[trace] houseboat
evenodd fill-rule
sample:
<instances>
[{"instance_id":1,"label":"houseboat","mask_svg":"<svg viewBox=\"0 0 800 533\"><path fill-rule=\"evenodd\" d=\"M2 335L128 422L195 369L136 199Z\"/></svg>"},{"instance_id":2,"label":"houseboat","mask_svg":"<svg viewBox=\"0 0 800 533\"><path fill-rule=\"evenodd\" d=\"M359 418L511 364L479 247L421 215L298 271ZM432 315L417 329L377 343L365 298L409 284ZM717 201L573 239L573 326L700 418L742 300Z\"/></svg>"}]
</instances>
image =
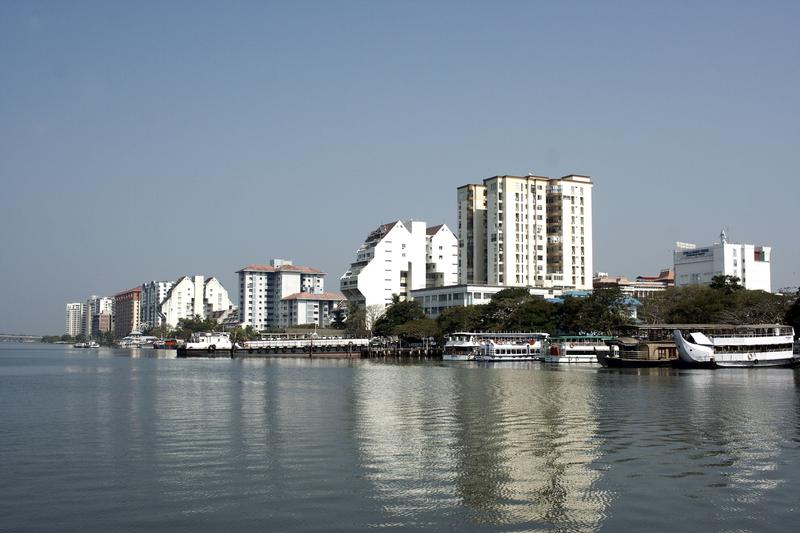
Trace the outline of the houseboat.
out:
<instances>
[{"instance_id":1,"label":"houseboat","mask_svg":"<svg viewBox=\"0 0 800 533\"><path fill-rule=\"evenodd\" d=\"M590 335L577 335L575 336L565 336L551 337L548 342L548 346L543 357L544 362L549 363L598 363L598 354L602 355L608 353L610 349L606 342L614 338L610 336Z\"/></svg>"},{"instance_id":2,"label":"houseboat","mask_svg":"<svg viewBox=\"0 0 800 533\"><path fill-rule=\"evenodd\" d=\"M790 326L771 324L760 325L692 325L676 328L672 333L682 365L710 368L721 367L764 367L787 366L794 365L797 361L793 353L794 329Z\"/></svg>"},{"instance_id":3,"label":"houseboat","mask_svg":"<svg viewBox=\"0 0 800 533\"><path fill-rule=\"evenodd\" d=\"M630 325L622 328L622 335L605 342L610 348L608 352L598 353L598 362L602 365L608 367L665 367L677 365L679 359L676 346L672 334L676 326L669 324L650 324L646 325Z\"/></svg>"},{"instance_id":4,"label":"houseboat","mask_svg":"<svg viewBox=\"0 0 800 533\"><path fill-rule=\"evenodd\" d=\"M491 362L508 362L541 360L543 352L544 344L549 335L545 333L536 332L522 333L486 333L475 333L479 346L474 356L474 361Z\"/></svg>"}]
</instances>

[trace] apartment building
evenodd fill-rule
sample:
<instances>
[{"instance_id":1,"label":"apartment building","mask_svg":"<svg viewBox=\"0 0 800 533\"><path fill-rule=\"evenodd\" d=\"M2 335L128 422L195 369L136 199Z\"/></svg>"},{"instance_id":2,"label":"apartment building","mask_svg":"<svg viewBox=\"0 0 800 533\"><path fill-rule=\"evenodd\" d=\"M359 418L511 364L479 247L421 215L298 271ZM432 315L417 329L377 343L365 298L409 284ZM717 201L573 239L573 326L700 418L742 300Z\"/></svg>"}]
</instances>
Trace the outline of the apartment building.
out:
<instances>
[{"instance_id":1,"label":"apartment building","mask_svg":"<svg viewBox=\"0 0 800 533\"><path fill-rule=\"evenodd\" d=\"M288 296L300 293L307 294L322 294L324 290L324 278L326 274L318 269L306 266L294 265L291 260L273 259L267 264L251 264L237 271L239 278L239 319L243 326L251 326L258 330L279 326L281 322L281 300Z\"/></svg>"},{"instance_id":2,"label":"apartment building","mask_svg":"<svg viewBox=\"0 0 800 533\"><path fill-rule=\"evenodd\" d=\"M422 221L398 221L380 225L370 233L356 252L356 259L340 279L340 288L348 301L363 307L378 306L385 308L392 300L392 296L396 294L403 300L410 298L410 291L430 286L443 286L457 283L458 255L458 239L445 224L429 227Z\"/></svg>"},{"instance_id":3,"label":"apartment building","mask_svg":"<svg viewBox=\"0 0 800 533\"><path fill-rule=\"evenodd\" d=\"M181 319L188 319L197 316L205 318L217 312L230 310L232 306L227 291L215 277L206 278L201 275L181 277L171 286L159 307L159 313L164 323L172 327L176 327Z\"/></svg>"},{"instance_id":4,"label":"apartment building","mask_svg":"<svg viewBox=\"0 0 800 533\"><path fill-rule=\"evenodd\" d=\"M565 289L588 290L592 289L592 182L589 176L569 175L559 178L530 175L524 176L496 176L483 180L483 184L470 184L458 188L459 283L472 285L517 286Z\"/></svg>"},{"instance_id":5,"label":"apartment building","mask_svg":"<svg viewBox=\"0 0 800 533\"><path fill-rule=\"evenodd\" d=\"M66 303L65 335L76 336L84 333L85 329L85 304L78 302L73 303Z\"/></svg>"},{"instance_id":6,"label":"apartment building","mask_svg":"<svg viewBox=\"0 0 800 533\"><path fill-rule=\"evenodd\" d=\"M279 301L279 317L278 326L283 327L299 325L315 325L321 328L329 327L333 320L335 310L337 306L346 304L346 300L343 294L339 292L325 292L316 294L312 293L301 292L286 296Z\"/></svg>"},{"instance_id":7,"label":"apartment building","mask_svg":"<svg viewBox=\"0 0 800 533\"><path fill-rule=\"evenodd\" d=\"M170 281L152 281L145 283L141 286L141 296L140 321L143 327L156 327L162 325L165 319L161 312L161 306L175 282Z\"/></svg>"},{"instance_id":8,"label":"apartment building","mask_svg":"<svg viewBox=\"0 0 800 533\"><path fill-rule=\"evenodd\" d=\"M85 321L84 332L87 337L100 333L104 333L110 330L111 317L113 316L114 299L110 297L100 297L93 294L86 302L84 309L84 319Z\"/></svg>"}]
</instances>

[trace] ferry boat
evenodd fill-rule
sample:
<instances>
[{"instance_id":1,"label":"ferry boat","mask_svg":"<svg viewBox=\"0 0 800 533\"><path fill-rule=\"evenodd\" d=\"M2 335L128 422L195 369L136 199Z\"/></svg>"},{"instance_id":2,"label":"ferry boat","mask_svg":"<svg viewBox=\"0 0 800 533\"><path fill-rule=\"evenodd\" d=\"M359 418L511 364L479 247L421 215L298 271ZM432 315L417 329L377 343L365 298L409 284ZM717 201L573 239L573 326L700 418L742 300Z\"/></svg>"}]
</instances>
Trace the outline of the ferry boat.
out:
<instances>
[{"instance_id":1,"label":"ferry boat","mask_svg":"<svg viewBox=\"0 0 800 533\"><path fill-rule=\"evenodd\" d=\"M92 341L88 342L82 342L76 343L72 346L75 348L98 348L101 346L95 341Z\"/></svg>"},{"instance_id":2,"label":"ferry boat","mask_svg":"<svg viewBox=\"0 0 800 533\"><path fill-rule=\"evenodd\" d=\"M798 361L793 354L794 329L790 326L771 324L760 325L690 325L675 329L673 335L681 361L688 366L713 368L718 367L768 367L793 365Z\"/></svg>"},{"instance_id":3,"label":"ferry boat","mask_svg":"<svg viewBox=\"0 0 800 533\"><path fill-rule=\"evenodd\" d=\"M480 346L479 337L480 333L464 332L456 332L449 335L445 344L442 357L443 361L467 361L474 360Z\"/></svg>"},{"instance_id":4,"label":"ferry boat","mask_svg":"<svg viewBox=\"0 0 800 533\"><path fill-rule=\"evenodd\" d=\"M119 347L136 348L147 346L152 346L153 343L158 340L157 337L144 335L138 331L132 331L129 335L119 340L117 344Z\"/></svg>"},{"instance_id":5,"label":"ferry boat","mask_svg":"<svg viewBox=\"0 0 800 533\"><path fill-rule=\"evenodd\" d=\"M606 342L614 338L610 336L590 335L579 335L575 336L561 336L549 338L548 347L543 358L544 362L549 363L598 363L598 354L603 354L608 353L610 349Z\"/></svg>"},{"instance_id":6,"label":"ferry boat","mask_svg":"<svg viewBox=\"0 0 800 533\"><path fill-rule=\"evenodd\" d=\"M474 361L493 362L541 361L544 343L550 334L537 332L527 333L487 333L475 333L479 341L479 347L474 357Z\"/></svg>"},{"instance_id":7,"label":"ferry boat","mask_svg":"<svg viewBox=\"0 0 800 533\"><path fill-rule=\"evenodd\" d=\"M197 332L192 334L188 342L177 348L177 356L182 358L189 357L204 357L233 356L235 352L235 347L228 333L224 332Z\"/></svg>"}]
</instances>

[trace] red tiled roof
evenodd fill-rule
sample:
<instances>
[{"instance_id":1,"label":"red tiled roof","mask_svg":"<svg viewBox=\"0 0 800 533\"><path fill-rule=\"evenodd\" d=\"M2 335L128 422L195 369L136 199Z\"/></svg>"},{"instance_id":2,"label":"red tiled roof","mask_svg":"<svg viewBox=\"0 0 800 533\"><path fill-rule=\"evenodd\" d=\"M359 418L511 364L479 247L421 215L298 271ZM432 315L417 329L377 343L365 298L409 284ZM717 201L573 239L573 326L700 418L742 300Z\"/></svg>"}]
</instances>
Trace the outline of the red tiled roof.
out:
<instances>
[{"instance_id":1,"label":"red tiled roof","mask_svg":"<svg viewBox=\"0 0 800 533\"><path fill-rule=\"evenodd\" d=\"M264 265L252 264L254 265L249 265L236 272L250 271L267 272L296 272L308 274L325 274L324 272L318 269L310 267L295 265L282 265L277 267L270 265Z\"/></svg>"},{"instance_id":2,"label":"red tiled roof","mask_svg":"<svg viewBox=\"0 0 800 533\"><path fill-rule=\"evenodd\" d=\"M338 292L324 292L319 294L315 294L303 292L298 292L284 297L283 300L326 300L341 301L346 299L342 293Z\"/></svg>"},{"instance_id":3,"label":"red tiled roof","mask_svg":"<svg viewBox=\"0 0 800 533\"><path fill-rule=\"evenodd\" d=\"M125 295L132 292L141 292L141 288L142 287L138 286L133 288L125 290L119 292L114 295L115 297Z\"/></svg>"}]
</instances>

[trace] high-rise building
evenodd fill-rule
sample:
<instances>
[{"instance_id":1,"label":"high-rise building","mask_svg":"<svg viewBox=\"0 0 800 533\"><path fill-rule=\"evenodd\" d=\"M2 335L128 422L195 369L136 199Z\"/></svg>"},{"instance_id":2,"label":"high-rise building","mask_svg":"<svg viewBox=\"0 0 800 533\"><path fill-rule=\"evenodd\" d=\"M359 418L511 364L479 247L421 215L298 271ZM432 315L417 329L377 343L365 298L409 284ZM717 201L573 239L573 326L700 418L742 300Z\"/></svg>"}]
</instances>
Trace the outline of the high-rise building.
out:
<instances>
[{"instance_id":1,"label":"high-rise building","mask_svg":"<svg viewBox=\"0 0 800 533\"><path fill-rule=\"evenodd\" d=\"M470 184L458 188L459 260L459 283L468 284L590 290L592 286L592 182L589 176L570 175L555 179L542 176L529 175L525 176L496 176L483 180L483 184Z\"/></svg>"},{"instance_id":2,"label":"high-rise building","mask_svg":"<svg viewBox=\"0 0 800 533\"><path fill-rule=\"evenodd\" d=\"M293 265L292 261L281 259L272 259L268 265L260 264L249 265L237 271L239 278L239 318L243 326L251 326L258 330L279 326L281 312L280 303L283 298L299 293L308 294L322 294L324 290L324 279L325 273L318 269L304 266Z\"/></svg>"},{"instance_id":3,"label":"high-rise building","mask_svg":"<svg viewBox=\"0 0 800 533\"><path fill-rule=\"evenodd\" d=\"M392 298L396 293L402 301L410 297L410 291L431 286L443 286L457 283L458 240L445 224L427 228L425 222L419 221L402 222L398 220L378 227L369 234L356 253L356 259L340 279L341 290L350 302L363 307L378 306L383 308L392 302Z\"/></svg>"},{"instance_id":4,"label":"high-rise building","mask_svg":"<svg viewBox=\"0 0 800 533\"><path fill-rule=\"evenodd\" d=\"M164 324L164 317L161 312L161 306L174 283L170 281L154 281L156 280L141 285L141 297L140 320L143 328L148 327L156 327Z\"/></svg>"},{"instance_id":5,"label":"high-rise building","mask_svg":"<svg viewBox=\"0 0 800 533\"><path fill-rule=\"evenodd\" d=\"M90 337L95 334L108 331L109 329L102 330L100 315L106 315L109 317L113 314L113 299L109 297L100 297L93 294L86 302L84 310L84 319L85 323L83 331L86 336ZM103 324L108 323L110 319L106 318L102 320Z\"/></svg>"},{"instance_id":6,"label":"high-rise building","mask_svg":"<svg viewBox=\"0 0 800 533\"><path fill-rule=\"evenodd\" d=\"M138 331L140 327L140 301L141 287L139 286L117 293L114 297L114 335L119 338L125 337L134 331Z\"/></svg>"},{"instance_id":7,"label":"high-rise building","mask_svg":"<svg viewBox=\"0 0 800 533\"><path fill-rule=\"evenodd\" d=\"M720 236L720 242L701 247L694 244L678 242L673 254L676 286L710 284L714 276L725 275L737 277L744 288L751 290L771 291L771 278L770 265L771 247L748 244L732 244L727 241L727 236L723 230Z\"/></svg>"},{"instance_id":8,"label":"high-rise building","mask_svg":"<svg viewBox=\"0 0 800 533\"><path fill-rule=\"evenodd\" d=\"M173 284L160 304L159 313L162 321L172 327L176 327L181 318L191 318L198 316L204 319L214 312L230 310L232 306L227 291L215 277L206 278L201 275L190 276L184 276L180 278Z\"/></svg>"},{"instance_id":9,"label":"high-rise building","mask_svg":"<svg viewBox=\"0 0 800 533\"><path fill-rule=\"evenodd\" d=\"M82 334L85 329L85 307L83 303L77 302L66 304L66 312L65 331L66 335L75 336Z\"/></svg>"}]
</instances>

